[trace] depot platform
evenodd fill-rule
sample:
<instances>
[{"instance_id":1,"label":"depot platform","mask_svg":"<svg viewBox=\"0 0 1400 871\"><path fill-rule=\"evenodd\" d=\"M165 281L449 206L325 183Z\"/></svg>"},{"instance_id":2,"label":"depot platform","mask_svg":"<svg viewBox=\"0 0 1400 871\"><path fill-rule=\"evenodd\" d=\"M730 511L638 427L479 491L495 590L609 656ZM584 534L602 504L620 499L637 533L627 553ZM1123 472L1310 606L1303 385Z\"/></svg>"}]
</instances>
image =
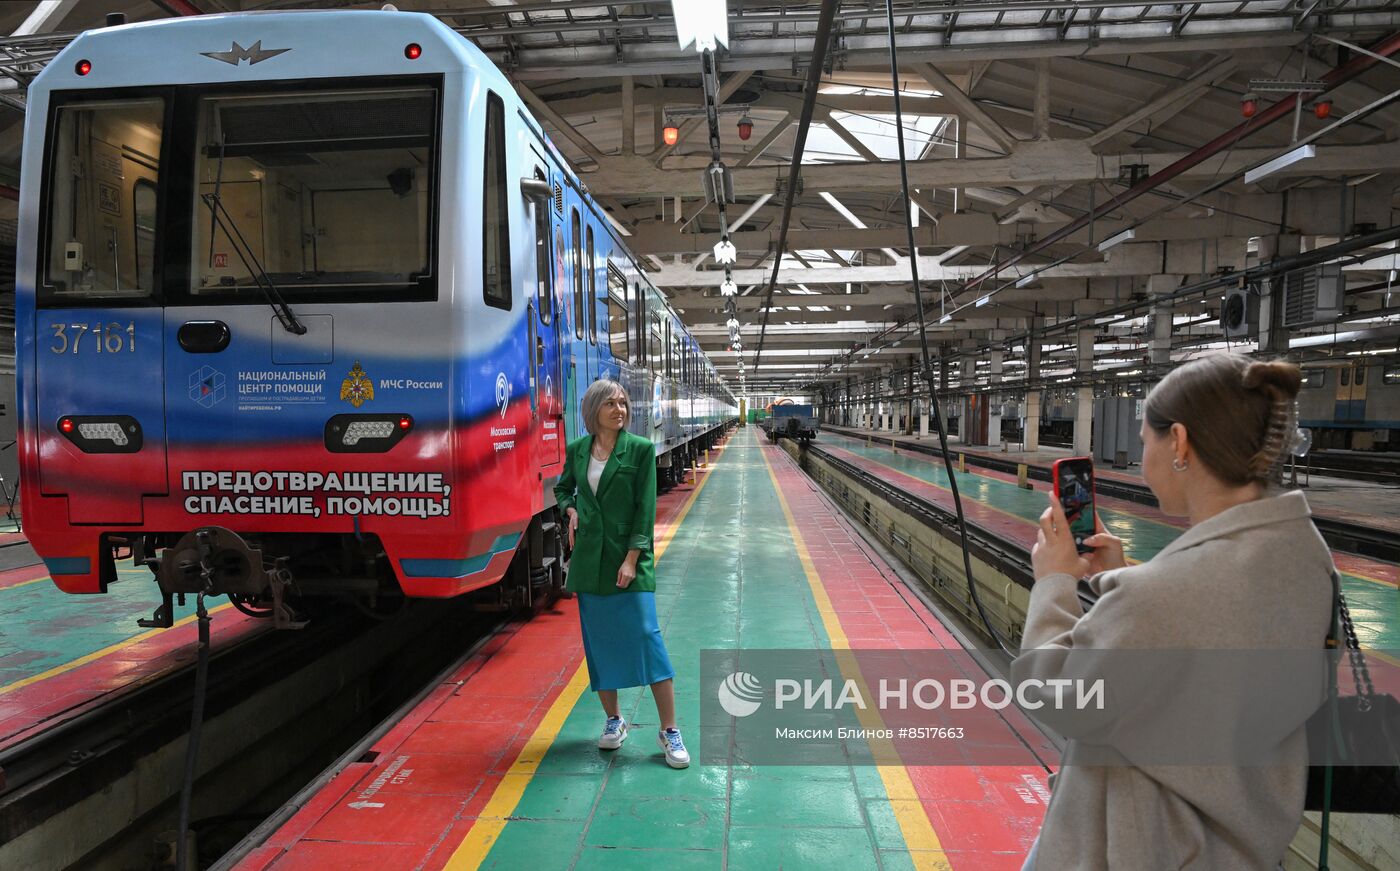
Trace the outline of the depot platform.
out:
<instances>
[{"instance_id":1,"label":"depot platform","mask_svg":"<svg viewBox=\"0 0 1400 871\"><path fill-rule=\"evenodd\" d=\"M659 501L657 531L657 606L676 674L678 719L696 763L681 772L667 767L655 740L655 707L642 689L621 692L623 711L636 727L622 749L608 754L595 747L604 716L588 688L573 601L563 600L554 610L511 628L445 681L365 755L339 772L281 828L237 865L238 871L383 868L754 868L809 867L1019 869L1040 825L1056 755L1050 742L1014 709L999 724L1026 747L1022 764L993 767L699 765L703 743L726 737L699 729L700 702L694 680L702 648L959 648L959 640L898 578L784 452L749 428L734 435L698 484L676 488Z\"/></svg>"},{"instance_id":2,"label":"depot platform","mask_svg":"<svg viewBox=\"0 0 1400 871\"><path fill-rule=\"evenodd\" d=\"M1309 502L1316 517L1336 519L1400 536L1400 488L1393 484L1384 484L1306 473L1300 468L1299 474L1304 476ZM985 446L965 446L956 435L949 435L949 449L967 455L968 463L1021 464L1047 472L1056 460L1075 455L1070 448L1043 445L1034 451L1009 449L1017 443L1009 441L1007 451ZM914 449L928 449L938 444L937 434L915 435L887 430L856 427L836 426L823 428L823 434L849 437L888 447L908 446ZM1139 465L1121 469L1095 460L1095 475L1102 480L1119 481L1140 487L1145 486Z\"/></svg>"},{"instance_id":3,"label":"depot platform","mask_svg":"<svg viewBox=\"0 0 1400 871\"><path fill-rule=\"evenodd\" d=\"M193 602L178 609L176 626L168 630L146 630L137 625L137 619L151 615L152 573L127 562L118 566L118 580L105 596L72 596L58 591L43 564L13 568L0 572L0 725L0 749L4 749L93 708L131 688L189 665L194 660L196 633L193 623ZM272 629L266 622L239 613L226 603L213 608L212 643L221 646Z\"/></svg>"}]
</instances>

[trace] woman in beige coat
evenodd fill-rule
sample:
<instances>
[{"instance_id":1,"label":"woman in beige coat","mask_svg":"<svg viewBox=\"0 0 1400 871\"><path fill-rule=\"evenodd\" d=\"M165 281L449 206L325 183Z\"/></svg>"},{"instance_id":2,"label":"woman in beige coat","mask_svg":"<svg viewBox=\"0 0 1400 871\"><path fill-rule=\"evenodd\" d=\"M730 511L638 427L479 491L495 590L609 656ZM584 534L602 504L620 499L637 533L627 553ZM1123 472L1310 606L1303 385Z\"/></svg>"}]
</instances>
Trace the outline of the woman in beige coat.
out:
<instances>
[{"instance_id":1,"label":"woman in beige coat","mask_svg":"<svg viewBox=\"0 0 1400 871\"><path fill-rule=\"evenodd\" d=\"M1309 651L1322 649L1330 619L1332 562L1301 492L1281 492L1271 486L1296 430L1294 407L1301 373L1292 365L1221 354L1177 367L1153 390L1145 402L1143 475L1165 514L1189 518L1190 528L1148 562L1128 567L1120 540L1100 529L1085 542L1096 550L1086 558L1077 553L1063 512L1052 498L1032 553L1035 579L1015 678L1094 678L1126 658L1123 649L1152 650L1166 657L1197 655L1205 670L1228 661L1200 651ZM1232 717L1244 721L1277 695L1247 679L1239 682L1204 714L1174 693L1181 676L1173 671L1136 684L1110 721L1073 727L1042 830L1026 862L1027 869L1277 869L1302 819L1307 761L1304 722L1326 691L1321 668L1298 675L1286 692L1302 701L1270 722L1272 738L1251 741L1252 765L1137 764L1124 746L1170 717L1208 716L1230 728ZM1086 614L1076 590L1085 575L1098 600Z\"/></svg>"}]
</instances>

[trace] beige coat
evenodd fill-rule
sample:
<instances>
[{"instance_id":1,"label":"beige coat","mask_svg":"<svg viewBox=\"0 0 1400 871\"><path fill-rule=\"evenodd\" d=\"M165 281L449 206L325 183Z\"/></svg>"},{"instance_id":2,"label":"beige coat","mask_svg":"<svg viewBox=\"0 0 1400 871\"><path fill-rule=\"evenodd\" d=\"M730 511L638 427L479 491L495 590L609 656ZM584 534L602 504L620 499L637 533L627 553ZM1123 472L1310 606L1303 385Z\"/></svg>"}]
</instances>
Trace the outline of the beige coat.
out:
<instances>
[{"instance_id":1,"label":"beige coat","mask_svg":"<svg viewBox=\"0 0 1400 871\"><path fill-rule=\"evenodd\" d=\"M1022 649L1044 651L1020 658L1012 669L1016 679L1093 678L1094 650L1310 650L1322 647L1330 620L1330 552L1313 525L1304 495L1291 491L1232 508L1186 531L1147 563L1099 574L1089 581L1101 598L1088 614L1083 614L1074 577L1053 574L1033 586ZM1301 714L1280 725L1278 741L1261 749L1272 766L1075 765L1076 757L1112 758L1120 747L1108 729L1071 734L1060 773L1052 779L1052 797L1036 852L1036 868L1045 870L1276 869L1302 819L1307 757ZM1134 698L1121 735L1179 712L1168 689ZM1300 696L1321 702L1325 689L1321 668L1298 678ZM1171 687L1166 675L1158 689Z\"/></svg>"}]
</instances>

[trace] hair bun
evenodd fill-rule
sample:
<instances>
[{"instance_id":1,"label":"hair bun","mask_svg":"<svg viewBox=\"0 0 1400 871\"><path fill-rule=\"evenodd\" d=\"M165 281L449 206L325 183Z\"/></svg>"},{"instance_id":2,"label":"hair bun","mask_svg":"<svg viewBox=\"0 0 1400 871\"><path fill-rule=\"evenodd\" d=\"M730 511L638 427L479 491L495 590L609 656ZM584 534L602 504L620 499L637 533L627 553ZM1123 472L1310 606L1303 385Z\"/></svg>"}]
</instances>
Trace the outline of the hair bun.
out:
<instances>
[{"instance_id":1,"label":"hair bun","mask_svg":"<svg viewBox=\"0 0 1400 871\"><path fill-rule=\"evenodd\" d=\"M1295 398L1300 390L1302 381L1301 370L1297 365L1282 361L1256 361L1248 364L1243 373L1243 383L1246 388L1260 390L1269 395L1287 400Z\"/></svg>"}]
</instances>

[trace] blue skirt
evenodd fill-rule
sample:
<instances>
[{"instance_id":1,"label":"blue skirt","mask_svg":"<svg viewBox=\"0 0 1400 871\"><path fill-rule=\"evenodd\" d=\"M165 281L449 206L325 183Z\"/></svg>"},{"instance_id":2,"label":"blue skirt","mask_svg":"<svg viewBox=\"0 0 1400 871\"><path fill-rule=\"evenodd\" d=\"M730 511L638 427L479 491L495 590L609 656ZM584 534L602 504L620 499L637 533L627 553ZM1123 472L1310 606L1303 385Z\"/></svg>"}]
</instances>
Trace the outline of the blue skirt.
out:
<instances>
[{"instance_id":1,"label":"blue skirt","mask_svg":"<svg viewBox=\"0 0 1400 871\"><path fill-rule=\"evenodd\" d=\"M577 596L582 638L592 692L647 685L675 677L657 622L654 593L640 591L601 595L579 592Z\"/></svg>"}]
</instances>

